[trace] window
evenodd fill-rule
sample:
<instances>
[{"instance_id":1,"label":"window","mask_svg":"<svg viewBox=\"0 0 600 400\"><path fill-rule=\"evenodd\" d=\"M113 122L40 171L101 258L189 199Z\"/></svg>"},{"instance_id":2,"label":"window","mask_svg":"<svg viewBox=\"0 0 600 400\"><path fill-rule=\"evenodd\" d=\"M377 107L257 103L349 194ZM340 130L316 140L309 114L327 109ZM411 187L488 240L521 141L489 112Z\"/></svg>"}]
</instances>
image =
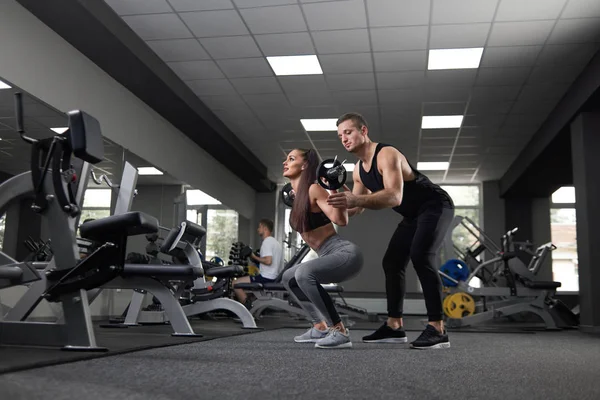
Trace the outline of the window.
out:
<instances>
[{"instance_id":1,"label":"window","mask_svg":"<svg viewBox=\"0 0 600 400\"><path fill-rule=\"evenodd\" d=\"M5 214L1 215L0 216L0 250L4 249L3 248L3 243L5 228Z\"/></svg>"},{"instance_id":2,"label":"window","mask_svg":"<svg viewBox=\"0 0 600 400\"><path fill-rule=\"evenodd\" d=\"M112 189L92 189L88 188L85 193L84 201L80 218L80 224L89 219L98 219L110 216L110 213L112 193Z\"/></svg>"},{"instance_id":3,"label":"window","mask_svg":"<svg viewBox=\"0 0 600 400\"><path fill-rule=\"evenodd\" d=\"M552 194L550 215L551 225L551 241L557 247L552 253L552 262L553 280L562 283L561 287L556 290L561 291L566 291L579 292L578 262L576 228L575 194L574 187L561 187Z\"/></svg>"},{"instance_id":4,"label":"window","mask_svg":"<svg viewBox=\"0 0 600 400\"><path fill-rule=\"evenodd\" d=\"M216 256L225 260L229 258L229 253L231 249L232 243L237 242L238 238L238 213L233 210L214 208L209 207L207 214L207 225L206 254L205 258L209 259Z\"/></svg>"},{"instance_id":5,"label":"window","mask_svg":"<svg viewBox=\"0 0 600 400\"><path fill-rule=\"evenodd\" d=\"M285 208L284 223L285 225L283 242L283 248L284 252L283 257L286 261L290 260L299 249L302 245L303 241L301 236L292 229L289 223L291 212L291 208Z\"/></svg>"},{"instance_id":6,"label":"window","mask_svg":"<svg viewBox=\"0 0 600 400\"><path fill-rule=\"evenodd\" d=\"M456 208L455 215L458 216L467 217L473 221L477 226L481 227L480 220L480 187L475 185L468 185L460 186L451 185L442 187L452 198ZM462 225L458 225L452 232L452 239L455 246L462 251L466 250L469 247L478 239L472 234ZM456 255L449 257L444 256L445 259L456 258Z\"/></svg>"}]
</instances>

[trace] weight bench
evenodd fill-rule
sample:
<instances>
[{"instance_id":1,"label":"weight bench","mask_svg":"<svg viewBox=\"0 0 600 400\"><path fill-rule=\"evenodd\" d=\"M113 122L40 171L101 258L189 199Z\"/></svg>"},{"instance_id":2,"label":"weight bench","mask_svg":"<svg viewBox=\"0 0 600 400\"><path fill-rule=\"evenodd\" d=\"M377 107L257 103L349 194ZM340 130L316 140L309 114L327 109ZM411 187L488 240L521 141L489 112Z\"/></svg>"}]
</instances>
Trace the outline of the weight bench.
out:
<instances>
[{"instance_id":1,"label":"weight bench","mask_svg":"<svg viewBox=\"0 0 600 400\"><path fill-rule=\"evenodd\" d=\"M187 317L203 314L215 310L226 310L235 314L242 323L244 329L257 329L255 321L251 313L240 303L225 296L229 289L228 279L242 275L244 271L242 266L220 266L202 261L193 244L201 241L206 234L206 229L202 226L189 221L184 221L177 227L171 230L160 247L161 253L176 257L180 261L196 266L201 273L193 279L193 286L189 291L189 299L191 303L181 307L183 314ZM133 326L143 323L156 323L173 322L162 300L155 294L165 309L164 311L142 311L142 307L145 296L144 288L138 288L134 293L122 326ZM185 296L191 282L184 282L175 286L171 282L166 285L173 289L175 301L179 304L178 299ZM221 278L216 284L205 281L205 276ZM181 268L186 266L163 265L164 272L177 268ZM129 268L133 265L142 269L149 266L145 264L128 264Z\"/></svg>"},{"instance_id":2,"label":"weight bench","mask_svg":"<svg viewBox=\"0 0 600 400\"><path fill-rule=\"evenodd\" d=\"M279 274L273 283L241 283L233 285L237 289L242 289L253 294L256 298L252 305L251 312L255 318L259 318L267 309L271 308L285 311L293 315L296 315L308 319L309 317L301 307L292 303L284 298L287 292L281 281L284 272L302 261L310 251L310 247L305 243L294 255ZM337 299L333 299L337 310L341 314L345 314L351 317L373 321L377 320L377 315L369 313L364 309L350 305L346 302L342 295L344 291L343 286L336 284L321 284L326 292L337 295L341 301Z\"/></svg>"}]
</instances>

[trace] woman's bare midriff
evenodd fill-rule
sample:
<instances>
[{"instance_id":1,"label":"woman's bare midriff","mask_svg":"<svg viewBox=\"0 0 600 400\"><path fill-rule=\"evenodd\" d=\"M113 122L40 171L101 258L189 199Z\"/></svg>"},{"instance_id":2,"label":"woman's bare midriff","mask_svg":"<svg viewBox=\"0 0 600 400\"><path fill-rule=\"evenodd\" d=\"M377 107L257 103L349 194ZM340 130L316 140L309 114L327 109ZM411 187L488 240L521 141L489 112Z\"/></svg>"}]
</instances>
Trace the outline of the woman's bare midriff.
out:
<instances>
[{"instance_id":1,"label":"woman's bare midriff","mask_svg":"<svg viewBox=\"0 0 600 400\"><path fill-rule=\"evenodd\" d=\"M337 233L331 223L308 232L302 233L301 236L305 243L309 245L309 247L315 251L317 251L326 240Z\"/></svg>"},{"instance_id":2,"label":"woman's bare midriff","mask_svg":"<svg viewBox=\"0 0 600 400\"><path fill-rule=\"evenodd\" d=\"M334 228L332 223L328 224L310 231L302 233L301 236L305 243L309 245L309 247L315 251L317 251L326 240L337 233ZM321 208L313 201L310 211L314 213L322 212Z\"/></svg>"}]
</instances>

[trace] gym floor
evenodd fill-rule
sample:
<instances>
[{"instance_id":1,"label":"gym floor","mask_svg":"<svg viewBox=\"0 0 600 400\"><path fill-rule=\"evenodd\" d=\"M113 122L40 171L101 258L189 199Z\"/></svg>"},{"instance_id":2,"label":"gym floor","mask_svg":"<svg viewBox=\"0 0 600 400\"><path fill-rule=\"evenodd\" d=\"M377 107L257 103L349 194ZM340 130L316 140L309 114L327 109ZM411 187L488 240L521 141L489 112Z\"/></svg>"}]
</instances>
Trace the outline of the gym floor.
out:
<instances>
[{"instance_id":1,"label":"gym floor","mask_svg":"<svg viewBox=\"0 0 600 400\"><path fill-rule=\"evenodd\" d=\"M260 322L266 329L257 331L243 330L232 320L194 321L195 329L206 336L185 345L164 333L164 327L145 327L123 330L98 330L100 343L121 343L117 348L99 358L71 362L63 357L66 353L54 350L44 350L46 361L62 364L35 368L35 364L18 363L9 352L15 349L0 348L3 371L20 370L0 375L0 391L2 399L72 399L76 397L87 399L180 399L187 398L216 399L234 398L253 399L331 398L339 396L349 399L440 399L444 398L529 399L600 399L598 367L600 363L600 349L595 338L576 331L545 332L516 330L467 332L451 332L452 349L435 351L410 350L407 345L366 344L359 341L361 337L377 327L377 323L359 323L352 327L353 348L342 350L317 350L310 344L296 344L292 337L303 332L307 324L285 317L270 317ZM421 320L407 320L409 340L419 335ZM36 354L43 350L29 350L21 354Z\"/></svg>"}]
</instances>

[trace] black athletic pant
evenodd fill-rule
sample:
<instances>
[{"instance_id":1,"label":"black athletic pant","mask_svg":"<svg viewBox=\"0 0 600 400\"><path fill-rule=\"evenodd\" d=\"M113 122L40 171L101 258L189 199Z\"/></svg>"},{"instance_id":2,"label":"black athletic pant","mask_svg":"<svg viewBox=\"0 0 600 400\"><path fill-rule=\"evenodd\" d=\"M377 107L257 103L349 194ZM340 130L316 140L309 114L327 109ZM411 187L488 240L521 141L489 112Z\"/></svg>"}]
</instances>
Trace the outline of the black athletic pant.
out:
<instances>
[{"instance_id":1,"label":"black athletic pant","mask_svg":"<svg viewBox=\"0 0 600 400\"><path fill-rule=\"evenodd\" d=\"M394 318L399 318L403 316L403 303L406 289L405 278L406 268L410 259L411 260L421 283L429 321L437 321L442 320L442 285L438 270L437 253L441 246L454 216L454 208L444 208L439 202L422 205L419 215L415 218L404 218L395 231L390 241L382 263L385 274L388 316Z\"/></svg>"}]
</instances>

